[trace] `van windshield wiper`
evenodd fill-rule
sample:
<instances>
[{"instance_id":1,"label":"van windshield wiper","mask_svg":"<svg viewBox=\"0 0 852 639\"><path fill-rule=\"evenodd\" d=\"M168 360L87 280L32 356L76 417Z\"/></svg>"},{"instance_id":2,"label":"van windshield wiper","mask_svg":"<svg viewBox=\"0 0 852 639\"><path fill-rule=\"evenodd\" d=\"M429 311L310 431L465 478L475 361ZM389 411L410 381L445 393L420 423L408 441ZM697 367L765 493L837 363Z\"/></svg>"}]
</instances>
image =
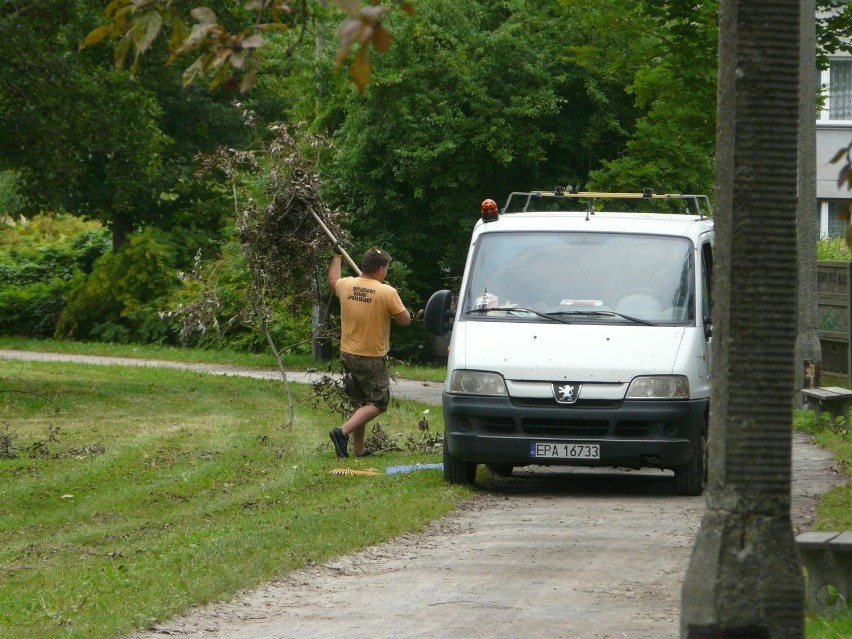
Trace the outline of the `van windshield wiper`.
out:
<instances>
[{"instance_id":1,"label":"van windshield wiper","mask_svg":"<svg viewBox=\"0 0 852 639\"><path fill-rule=\"evenodd\" d=\"M531 314L546 319L563 323L570 324L570 321L557 316L557 314L543 313L525 307L511 306L496 306L498 307L469 309L466 314L473 314L488 313L493 311L506 312L512 312L522 314Z\"/></svg>"},{"instance_id":2,"label":"van windshield wiper","mask_svg":"<svg viewBox=\"0 0 852 639\"><path fill-rule=\"evenodd\" d=\"M494 311L501 312L513 312L523 314L530 314L547 319L568 324L573 323L565 317L588 317L592 316L609 317L619 317L632 322L649 326L658 326L658 324L653 322L616 312L612 311L583 311L577 310L548 312L544 313L523 307L513 306L495 306L497 307L472 309L467 312L467 314L473 314L486 313Z\"/></svg>"},{"instance_id":3,"label":"van windshield wiper","mask_svg":"<svg viewBox=\"0 0 852 639\"><path fill-rule=\"evenodd\" d=\"M608 317L616 316L637 323L649 326L658 326L658 324L653 322L620 313L613 311L585 311L573 310L571 311L559 311L546 314L549 316L610 316Z\"/></svg>"}]
</instances>

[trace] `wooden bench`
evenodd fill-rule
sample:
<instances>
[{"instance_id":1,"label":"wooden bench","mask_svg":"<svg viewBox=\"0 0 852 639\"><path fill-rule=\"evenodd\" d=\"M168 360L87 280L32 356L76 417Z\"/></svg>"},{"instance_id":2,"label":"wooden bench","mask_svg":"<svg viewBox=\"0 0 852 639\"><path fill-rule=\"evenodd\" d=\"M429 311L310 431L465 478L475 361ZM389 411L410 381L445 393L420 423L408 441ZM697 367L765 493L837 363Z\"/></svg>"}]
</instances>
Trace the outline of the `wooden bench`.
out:
<instances>
[{"instance_id":1,"label":"wooden bench","mask_svg":"<svg viewBox=\"0 0 852 639\"><path fill-rule=\"evenodd\" d=\"M852 390L839 387L817 387L802 389L801 392L805 401L813 410L818 424L822 412L828 412L830 425L834 426L838 425L838 418L842 416L844 427L849 428L849 413L852 406Z\"/></svg>"},{"instance_id":2,"label":"wooden bench","mask_svg":"<svg viewBox=\"0 0 852 639\"><path fill-rule=\"evenodd\" d=\"M809 611L822 616L831 616L847 612L852 594L852 532L806 532L796 536L796 543L802 563L807 572L806 605Z\"/></svg>"}]
</instances>

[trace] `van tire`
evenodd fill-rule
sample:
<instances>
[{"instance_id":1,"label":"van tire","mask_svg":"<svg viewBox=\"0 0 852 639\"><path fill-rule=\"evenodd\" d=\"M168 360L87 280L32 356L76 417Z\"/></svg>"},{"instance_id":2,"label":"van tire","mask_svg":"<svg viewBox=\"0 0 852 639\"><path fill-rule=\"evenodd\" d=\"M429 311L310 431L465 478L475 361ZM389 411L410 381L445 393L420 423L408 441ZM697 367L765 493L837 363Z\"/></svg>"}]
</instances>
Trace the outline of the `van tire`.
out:
<instances>
[{"instance_id":1,"label":"van tire","mask_svg":"<svg viewBox=\"0 0 852 639\"><path fill-rule=\"evenodd\" d=\"M679 495L694 496L700 496L704 491L706 485L707 471L706 463L707 461L707 447L706 436L702 434L696 447L691 460L686 464L674 468L674 475L676 491Z\"/></svg>"},{"instance_id":2,"label":"van tire","mask_svg":"<svg viewBox=\"0 0 852 639\"><path fill-rule=\"evenodd\" d=\"M475 481L477 463L467 462L454 457L450 454L447 441L445 436L443 443L443 472L445 481L452 484L473 485Z\"/></svg>"}]
</instances>

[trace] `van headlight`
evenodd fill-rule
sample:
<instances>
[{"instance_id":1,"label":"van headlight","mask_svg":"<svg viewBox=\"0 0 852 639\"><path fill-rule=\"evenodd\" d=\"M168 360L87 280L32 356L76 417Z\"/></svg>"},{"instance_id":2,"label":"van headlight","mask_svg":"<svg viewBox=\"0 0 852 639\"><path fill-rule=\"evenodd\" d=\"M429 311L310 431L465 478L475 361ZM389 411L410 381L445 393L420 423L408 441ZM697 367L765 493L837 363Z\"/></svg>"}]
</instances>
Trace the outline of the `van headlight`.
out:
<instances>
[{"instance_id":1,"label":"van headlight","mask_svg":"<svg viewBox=\"0 0 852 639\"><path fill-rule=\"evenodd\" d=\"M453 370L450 382L450 392L454 393L476 395L496 395L503 396L507 395L505 383L501 375L496 373L488 372L465 370Z\"/></svg>"},{"instance_id":2,"label":"van headlight","mask_svg":"<svg viewBox=\"0 0 852 639\"><path fill-rule=\"evenodd\" d=\"M627 392L627 399L689 399L689 387L688 378L684 376L644 376L635 378L631 383Z\"/></svg>"}]
</instances>

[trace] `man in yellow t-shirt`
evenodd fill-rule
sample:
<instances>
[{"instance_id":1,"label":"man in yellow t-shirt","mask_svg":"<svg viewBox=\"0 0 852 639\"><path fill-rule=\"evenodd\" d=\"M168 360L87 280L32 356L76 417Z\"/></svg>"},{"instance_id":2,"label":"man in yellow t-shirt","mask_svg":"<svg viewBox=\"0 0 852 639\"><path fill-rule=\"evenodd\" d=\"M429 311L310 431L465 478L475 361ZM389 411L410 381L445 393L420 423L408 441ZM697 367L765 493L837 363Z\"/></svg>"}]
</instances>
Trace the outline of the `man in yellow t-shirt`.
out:
<instances>
[{"instance_id":1,"label":"man in yellow t-shirt","mask_svg":"<svg viewBox=\"0 0 852 639\"><path fill-rule=\"evenodd\" d=\"M340 356L344 371L344 386L356 409L340 427L332 429L329 434L338 457L348 457L349 434L353 439L353 449L357 458L371 454L364 446L366 424L386 410L390 396L390 383L386 355L389 349L390 319L405 327L411 323L411 318L394 287L384 283L391 257L387 252L377 248L371 248L365 253L360 267L362 272L360 277L341 277L341 256L336 249L328 269L328 284L340 300L341 310L341 325Z\"/></svg>"}]
</instances>

